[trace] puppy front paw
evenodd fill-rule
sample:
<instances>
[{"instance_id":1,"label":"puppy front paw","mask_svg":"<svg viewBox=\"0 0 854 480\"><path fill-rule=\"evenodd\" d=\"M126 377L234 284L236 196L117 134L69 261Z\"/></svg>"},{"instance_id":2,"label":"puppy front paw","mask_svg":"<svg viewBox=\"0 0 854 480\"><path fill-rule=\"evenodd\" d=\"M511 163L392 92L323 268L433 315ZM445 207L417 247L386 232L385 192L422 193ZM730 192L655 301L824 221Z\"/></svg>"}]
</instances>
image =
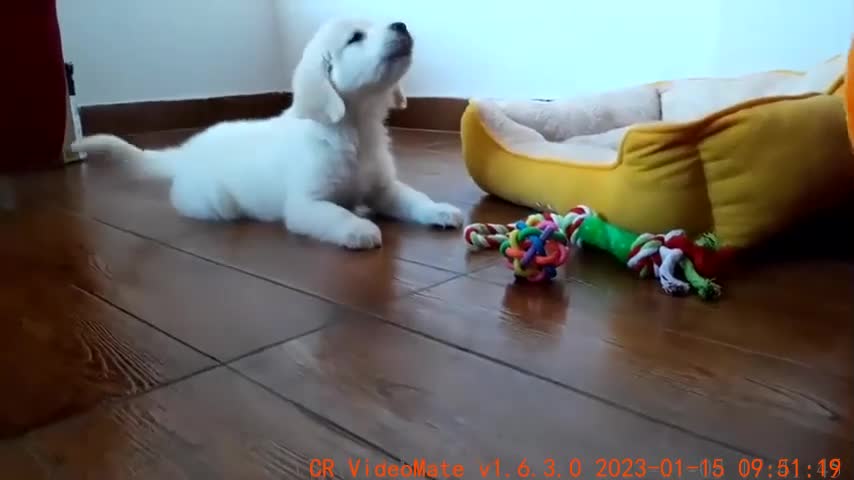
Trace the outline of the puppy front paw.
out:
<instances>
[{"instance_id":1,"label":"puppy front paw","mask_svg":"<svg viewBox=\"0 0 854 480\"><path fill-rule=\"evenodd\" d=\"M448 203L435 203L424 212L423 217L423 223L445 228L459 228L463 225L464 216L460 209Z\"/></svg>"},{"instance_id":2,"label":"puppy front paw","mask_svg":"<svg viewBox=\"0 0 854 480\"><path fill-rule=\"evenodd\" d=\"M343 234L343 244L346 248L357 250L370 249L380 247L382 243L381 232L378 226L372 222L361 218L357 218L350 222Z\"/></svg>"}]
</instances>

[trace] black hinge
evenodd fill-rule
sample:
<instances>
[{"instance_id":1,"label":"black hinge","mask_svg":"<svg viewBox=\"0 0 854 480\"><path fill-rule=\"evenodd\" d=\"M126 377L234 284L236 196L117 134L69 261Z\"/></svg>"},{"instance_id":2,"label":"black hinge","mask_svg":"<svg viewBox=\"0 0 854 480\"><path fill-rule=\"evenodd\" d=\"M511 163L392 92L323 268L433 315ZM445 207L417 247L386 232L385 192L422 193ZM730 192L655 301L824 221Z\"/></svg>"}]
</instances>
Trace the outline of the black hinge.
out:
<instances>
[{"instance_id":1,"label":"black hinge","mask_svg":"<svg viewBox=\"0 0 854 480\"><path fill-rule=\"evenodd\" d=\"M65 66L66 82L68 90L69 96L73 96L76 95L76 88L74 82L73 76L74 72L74 68L72 63L67 63L66 61Z\"/></svg>"}]
</instances>

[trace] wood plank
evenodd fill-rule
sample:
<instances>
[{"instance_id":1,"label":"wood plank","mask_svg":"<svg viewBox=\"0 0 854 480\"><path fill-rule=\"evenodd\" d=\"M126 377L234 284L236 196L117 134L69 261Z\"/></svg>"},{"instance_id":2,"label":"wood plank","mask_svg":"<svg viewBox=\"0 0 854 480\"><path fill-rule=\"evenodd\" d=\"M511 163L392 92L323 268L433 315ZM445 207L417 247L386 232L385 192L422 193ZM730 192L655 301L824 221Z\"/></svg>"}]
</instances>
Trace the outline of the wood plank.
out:
<instances>
[{"instance_id":1,"label":"wood plank","mask_svg":"<svg viewBox=\"0 0 854 480\"><path fill-rule=\"evenodd\" d=\"M164 200L152 197L143 186L123 191L116 187L94 187L76 201L81 214L194 254L342 304L361 308L388 301L451 278L457 274L453 271L422 265L398 258L395 238L397 226L387 227L389 244L386 248L367 252L353 252L306 238L290 235L277 223L266 224L251 222L219 223L200 222L180 217ZM439 267L451 267L462 272L469 268L461 245L454 245L459 241L458 232L438 231L423 227L414 239L405 243L412 259L430 261L432 253L417 248L430 239L442 240L441 244L431 246L446 262ZM451 256L441 251L449 242L455 250ZM154 185L148 184L149 192L155 189Z\"/></svg>"},{"instance_id":2,"label":"wood plank","mask_svg":"<svg viewBox=\"0 0 854 480\"><path fill-rule=\"evenodd\" d=\"M230 359L247 352L313 330L341 316L341 309L329 303L180 252L84 218L53 210L31 210L12 213L0 213L0 235L11 240L0 253L3 264L31 276L48 275L65 284L69 284L98 296L219 359Z\"/></svg>"},{"instance_id":3,"label":"wood plank","mask_svg":"<svg viewBox=\"0 0 854 480\"><path fill-rule=\"evenodd\" d=\"M609 257L592 252L576 252L566 269L564 278L596 287L590 294L601 297L596 315L624 315L657 325L685 336L723 344L739 349L788 360L801 365L848 378L854 377L854 303L854 262L819 258L795 260L778 259L740 269L724 280L725 295L721 301L714 304L706 304L694 298L674 299L662 294L655 280L641 280ZM502 285L512 284L512 274L503 267L494 267L475 273L474 277Z\"/></svg>"},{"instance_id":4,"label":"wood plank","mask_svg":"<svg viewBox=\"0 0 854 480\"><path fill-rule=\"evenodd\" d=\"M109 302L221 359L230 359L331 324L338 325L239 362L253 376L398 456L464 463L474 478L481 459L514 466L526 455L534 473L545 473L544 458L584 460L587 476L595 476L595 457L615 455L681 458L726 457L727 478L737 475L735 447L775 460L782 455L807 463L819 456L839 454L847 464L854 449L854 282L854 262L825 248L808 250L809 237L784 245L763 262L749 263L725 283L726 297L716 305L662 296L654 281L641 281L605 255L579 251L555 286L529 288L512 284L512 274L500 266L497 252L466 256L460 234L382 221L387 243L381 251L353 253L287 235L279 225L205 223L180 218L167 202L168 183L141 179L120 164L94 158L85 164L54 172L0 179L0 235L7 239L0 260L12 274L0 280L0 310L7 314L0 328L0 385L6 393L0 403L0 428L7 436L29 431L27 449L21 439L0 441L0 472L22 472L14 478L41 478L40 465L49 466L53 478L305 478L305 456L332 451L344 459L373 453L349 449L340 432L323 421L295 420L290 406L223 370L145 394L140 393L210 365L208 360L113 307ZM418 131L394 131L401 176L434 197L464 206L470 221L509 221L527 212L481 193L465 172L457 135ZM409 333L237 271L232 267L379 314L419 334ZM175 144L194 130L132 136L148 147ZM84 218L91 217L155 238L155 242ZM87 409L86 415L32 431L36 427ZM470 276L401 298L466 272ZM816 225L846 224L832 215ZM34 460L27 451L35 446L42 455ZM132 402L102 400L133 395Z\"/></svg>"},{"instance_id":5,"label":"wood plank","mask_svg":"<svg viewBox=\"0 0 854 480\"><path fill-rule=\"evenodd\" d=\"M384 456L252 383L223 368L212 371L152 393L29 436L26 441L46 462L55 478L84 478L93 480L138 479L162 480L201 479L309 479L313 459L330 459L338 465L337 473L342 475L348 459L361 459L375 463L387 460Z\"/></svg>"},{"instance_id":6,"label":"wood plank","mask_svg":"<svg viewBox=\"0 0 854 480\"><path fill-rule=\"evenodd\" d=\"M451 136L452 140L446 140L444 135L429 133L394 130L394 141L406 148L398 160L401 177L437 200L451 202L473 213L466 222L513 220L526 211L501 201L492 201L487 208L471 209L467 202L479 201L484 194L476 187L466 173L458 152L449 154L447 145L459 144L459 136ZM107 222L187 248L195 248L194 241L180 242L180 237L193 228L203 230L205 235L216 235L217 228L207 223L175 218L179 215L167 204L168 192L162 182L148 181L107 188L109 192L91 194L101 198L108 196L114 201L108 202L96 199L86 202L86 213ZM472 258L466 255L465 246L460 240L461 231L448 231L416 225L378 219L384 238L383 255L455 272L470 272L491 263L492 259ZM173 134L168 140L163 132L148 135L142 134L132 138L144 146L155 147L171 144L181 139ZM271 225L277 236L287 237L285 230L278 225ZM322 290L313 290L322 295L338 298ZM277 274L273 278L282 281L287 278ZM232 228L234 225L219 225L220 228ZM438 151L431 151L430 146L435 144ZM115 177L115 171L113 175L100 175L104 177ZM425 286L415 283L416 289ZM132 175L122 171L119 175ZM230 259L218 257L222 262ZM305 253L314 256L315 252Z\"/></svg>"},{"instance_id":7,"label":"wood plank","mask_svg":"<svg viewBox=\"0 0 854 480\"><path fill-rule=\"evenodd\" d=\"M34 175L15 181L22 206L49 205L69 209L114 226L184 248L192 249L203 256L222 253L198 249L197 240L183 237L199 236L217 238L228 237L237 224L204 222L181 217L169 203L168 182L156 179L143 179L124 164L94 157L85 167L67 169L64 176L56 172ZM467 222L495 221L510 221L524 214L525 210L494 199L483 199L483 194L466 174L458 153L447 153L447 142L436 142L439 152L429 150L430 136L398 132L402 146L412 146L400 158L401 176L439 201L451 201L470 213ZM473 271L489 264L493 259L468 256L459 231L448 231L378 219L384 235L384 256L460 273ZM148 148L157 148L178 143L198 130L187 129L129 136L130 140ZM411 272L413 277L423 276L427 283L420 283L413 278L413 289L422 288L434 282L433 271L405 264L401 269ZM277 223L258 230L270 232L278 239L275 249L287 249L288 233ZM325 291L322 284L293 285L333 299L338 299L333 291ZM299 251L300 242L289 249L297 248L295 256L316 255L317 251ZM267 272L277 281L290 281L280 271ZM217 256L218 261L232 263L235 259ZM56 186L61 179L65 188L57 193ZM247 265L233 264L255 270L256 265L251 262ZM473 208L467 202L486 202ZM410 290L402 289L401 295Z\"/></svg>"},{"instance_id":8,"label":"wood plank","mask_svg":"<svg viewBox=\"0 0 854 480\"><path fill-rule=\"evenodd\" d=\"M726 322L727 308L695 305L690 299L671 299L637 283L631 293L617 299L595 288L576 282L547 285L498 285L469 278L460 278L403 300L379 313L393 322L466 349L499 360L658 419L771 458L818 458L825 455L850 457L854 436L854 385L851 362L836 369L848 374L842 377L817 369L749 352L680 333L681 323ZM708 307L709 313L698 320L695 310ZM752 317L740 317L740 323L752 321ZM741 330L750 336L750 327Z\"/></svg>"},{"instance_id":9,"label":"wood plank","mask_svg":"<svg viewBox=\"0 0 854 480\"><path fill-rule=\"evenodd\" d=\"M303 237L289 235L277 224L248 223L237 227L233 225L200 234L185 236L174 241L175 245L190 252L234 267L340 304L358 308L368 308L374 305L387 303L417 290L448 280L458 274L398 259L390 249L378 249L367 251L351 251Z\"/></svg>"},{"instance_id":10,"label":"wood plank","mask_svg":"<svg viewBox=\"0 0 854 480\"><path fill-rule=\"evenodd\" d=\"M241 360L234 367L388 451L407 462L426 457L427 461L463 465L469 479L479 476L479 466L500 459L502 470L513 476L524 458L536 476L547 473L549 458L566 477L572 457L583 462L584 478L592 478L597 470L596 459L639 459L656 465L665 457L682 460L686 466L707 458L721 458L734 471L740 453L613 407L588 397L375 320L368 320L343 323Z\"/></svg>"},{"instance_id":11,"label":"wood plank","mask_svg":"<svg viewBox=\"0 0 854 480\"><path fill-rule=\"evenodd\" d=\"M455 273L469 271L462 243L458 245L459 231L444 231L420 226L414 245L405 248L406 256L400 256L399 228L417 228L383 224L388 247L370 252L349 252L338 247L291 235L278 223L241 222L225 223L203 222L182 218L168 203L168 183L161 180L141 179L124 165L96 160L87 169L85 177L79 179L66 207L113 226L139 234L253 274L344 304L361 308L380 302L386 302L453 277ZM187 130L174 134L140 135L134 138L140 145L158 147L174 143L193 131ZM39 181L30 181L45 195L49 196L48 186L57 180L45 176ZM444 251L449 243L454 247L454 254L448 257ZM420 263L434 264L432 258L446 258L445 262L429 266Z\"/></svg>"},{"instance_id":12,"label":"wood plank","mask_svg":"<svg viewBox=\"0 0 854 480\"><path fill-rule=\"evenodd\" d=\"M401 180L426 193L436 200L457 204L472 205L481 201L489 195L479 188L468 174L459 149L453 150L446 147L439 147L434 151L416 144L407 145L407 142L414 142L418 140L402 140L397 148L396 163L398 174ZM400 134L396 134L394 138L397 139ZM401 138L408 139L408 135Z\"/></svg>"},{"instance_id":13,"label":"wood plank","mask_svg":"<svg viewBox=\"0 0 854 480\"><path fill-rule=\"evenodd\" d=\"M384 248L392 252L397 258L460 273L471 273L501 261L499 257L492 255L471 255L463 239L461 229L451 232L426 228L421 226L380 219L379 223L384 235ZM527 214L521 208L498 201L490 201L488 205L484 205L479 208L464 206L465 224L480 222L501 223L511 222Z\"/></svg>"},{"instance_id":14,"label":"wood plank","mask_svg":"<svg viewBox=\"0 0 854 480\"><path fill-rule=\"evenodd\" d=\"M0 470L3 474L3 478L14 480L47 480L50 478L47 471L42 467L34 456L23 447L21 443L9 443L0 445Z\"/></svg>"},{"instance_id":15,"label":"wood plank","mask_svg":"<svg viewBox=\"0 0 854 480\"><path fill-rule=\"evenodd\" d=\"M27 265L8 258L4 252L0 256L0 262L23 274L0 280L0 310L5 315L0 330L0 389L0 437L16 435L95 406L104 400L143 392L167 381L187 375L213 364L211 360L77 288L73 277L52 275L44 268L25 269Z\"/></svg>"},{"instance_id":16,"label":"wood plank","mask_svg":"<svg viewBox=\"0 0 854 480\"><path fill-rule=\"evenodd\" d=\"M15 435L92 407L107 399L135 394L209 366L214 362L86 292L82 286L96 282L95 277L104 277L105 266L96 255L84 251L90 233L85 222L56 214L36 227L37 215L0 213L0 236L6 239L0 253L0 262L10 274L0 278L0 307L4 321L0 323L0 389L0 436Z\"/></svg>"},{"instance_id":17,"label":"wood plank","mask_svg":"<svg viewBox=\"0 0 854 480\"><path fill-rule=\"evenodd\" d=\"M398 151L403 148L407 153L439 152L460 154L461 149L461 137L459 132L442 131L421 129L395 128L390 129L393 141L393 147Z\"/></svg>"}]
</instances>

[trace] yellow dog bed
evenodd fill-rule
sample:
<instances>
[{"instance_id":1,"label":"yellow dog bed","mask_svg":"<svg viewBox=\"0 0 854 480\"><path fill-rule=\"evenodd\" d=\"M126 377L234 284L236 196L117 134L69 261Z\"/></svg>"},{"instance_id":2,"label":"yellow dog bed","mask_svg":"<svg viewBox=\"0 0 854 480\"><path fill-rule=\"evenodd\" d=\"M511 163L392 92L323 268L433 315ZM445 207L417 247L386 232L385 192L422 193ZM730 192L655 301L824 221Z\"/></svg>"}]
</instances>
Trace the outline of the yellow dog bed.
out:
<instances>
[{"instance_id":1,"label":"yellow dog bed","mask_svg":"<svg viewBox=\"0 0 854 480\"><path fill-rule=\"evenodd\" d=\"M846 87L845 87L844 91L846 106L846 113L849 136L853 147L854 145L854 81L852 81L852 76L854 76L854 40L852 40L848 55L847 72L845 82Z\"/></svg>"},{"instance_id":2,"label":"yellow dog bed","mask_svg":"<svg viewBox=\"0 0 854 480\"><path fill-rule=\"evenodd\" d=\"M589 205L612 223L632 231L658 233L680 228L692 235L713 231L726 246L748 247L791 224L794 220L842 197L854 184L854 160L848 140L842 88L846 59L842 55L805 72L767 72L731 79L687 79L640 86L587 97L548 102L471 100L461 120L463 153L469 173L481 189L506 200L533 208L544 204L562 213L579 204Z\"/></svg>"}]
</instances>

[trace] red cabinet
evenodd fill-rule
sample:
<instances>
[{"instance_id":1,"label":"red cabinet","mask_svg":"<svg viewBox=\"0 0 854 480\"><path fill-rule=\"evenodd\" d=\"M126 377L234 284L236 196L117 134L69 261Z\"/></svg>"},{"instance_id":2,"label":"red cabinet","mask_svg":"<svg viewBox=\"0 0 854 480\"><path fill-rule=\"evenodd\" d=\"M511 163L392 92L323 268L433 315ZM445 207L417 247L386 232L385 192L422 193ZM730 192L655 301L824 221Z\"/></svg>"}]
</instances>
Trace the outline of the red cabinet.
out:
<instances>
[{"instance_id":1,"label":"red cabinet","mask_svg":"<svg viewBox=\"0 0 854 480\"><path fill-rule=\"evenodd\" d=\"M29 170L63 165L63 146L66 129L66 108L67 102L65 72L55 0L19 0L4 4L3 25L0 29L0 108L0 171Z\"/></svg>"}]
</instances>

